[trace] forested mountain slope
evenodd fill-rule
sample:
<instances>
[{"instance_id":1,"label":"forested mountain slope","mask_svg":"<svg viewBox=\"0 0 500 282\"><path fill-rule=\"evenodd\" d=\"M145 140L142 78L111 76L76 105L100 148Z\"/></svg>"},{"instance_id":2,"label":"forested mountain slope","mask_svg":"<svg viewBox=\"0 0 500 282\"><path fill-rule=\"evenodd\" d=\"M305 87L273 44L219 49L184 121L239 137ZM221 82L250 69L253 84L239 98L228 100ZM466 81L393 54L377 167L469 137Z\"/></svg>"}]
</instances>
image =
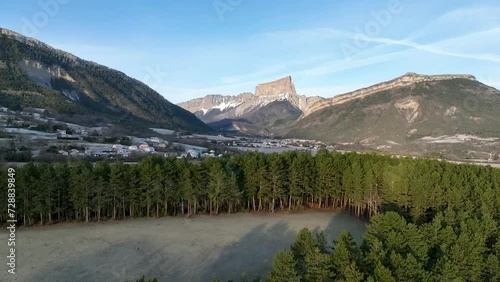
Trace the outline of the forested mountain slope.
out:
<instances>
[{"instance_id":1,"label":"forested mountain slope","mask_svg":"<svg viewBox=\"0 0 500 282\"><path fill-rule=\"evenodd\" d=\"M210 130L206 125L189 112L169 102L156 92L143 83L120 72L98 64L80 59L73 55L53 48L39 41L21 35L5 29L0 29L0 105L14 109L21 109L25 107L44 108L53 113L63 114L72 117L72 121L91 125L110 122L128 124L157 125L171 129L181 129L205 132Z\"/></svg>"}]
</instances>

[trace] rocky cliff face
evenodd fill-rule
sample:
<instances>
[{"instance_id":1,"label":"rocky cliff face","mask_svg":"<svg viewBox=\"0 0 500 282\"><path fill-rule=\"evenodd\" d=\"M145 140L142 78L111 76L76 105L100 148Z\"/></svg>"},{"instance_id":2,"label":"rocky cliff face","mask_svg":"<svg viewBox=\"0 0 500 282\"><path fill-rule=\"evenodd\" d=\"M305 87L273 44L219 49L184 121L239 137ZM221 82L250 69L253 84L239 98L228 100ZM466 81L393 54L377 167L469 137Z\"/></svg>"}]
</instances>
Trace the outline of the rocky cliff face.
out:
<instances>
[{"instance_id":1,"label":"rocky cliff face","mask_svg":"<svg viewBox=\"0 0 500 282\"><path fill-rule=\"evenodd\" d=\"M22 71L34 82L43 87L51 88L51 79L59 79L61 78L71 82L76 82L66 71L59 66L47 66L42 63L37 61L24 59L19 62L19 66Z\"/></svg>"},{"instance_id":2,"label":"rocky cliff face","mask_svg":"<svg viewBox=\"0 0 500 282\"><path fill-rule=\"evenodd\" d=\"M285 95L287 94L292 96L297 95L295 87L292 81L291 75L286 77L279 79L275 81L260 84L256 86L255 95L256 97L265 96L270 96Z\"/></svg>"},{"instance_id":3,"label":"rocky cliff face","mask_svg":"<svg viewBox=\"0 0 500 282\"><path fill-rule=\"evenodd\" d=\"M345 94L336 96L332 98L320 100L309 106L302 117L305 117L317 111L328 107L348 102L356 99L360 99L373 94L383 91L390 90L395 88L408 86L422 82L439 81L461 78L476 81L475 77L471 75L422 75L414 73L408 73L400 77L390 81L381 83Z\"/></svg>"}]
</instances>

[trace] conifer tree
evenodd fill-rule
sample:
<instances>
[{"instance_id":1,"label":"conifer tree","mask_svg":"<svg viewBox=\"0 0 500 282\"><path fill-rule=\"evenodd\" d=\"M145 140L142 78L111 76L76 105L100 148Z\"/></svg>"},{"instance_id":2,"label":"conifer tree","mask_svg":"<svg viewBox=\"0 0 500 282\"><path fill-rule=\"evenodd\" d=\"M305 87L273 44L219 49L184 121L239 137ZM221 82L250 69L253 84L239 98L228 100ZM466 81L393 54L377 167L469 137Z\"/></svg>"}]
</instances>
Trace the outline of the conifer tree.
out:
<instances>
[{"instance_id":1,"label":"conifer tree","mask_svg":"<svg viewBox=\"0 0 500 282\"><path fill-rule=\"evenodd\" d=\"M297 282L301 281L301 280L295 268L296 262L293 255L291 251L284 250L279 252L274 256L273 261L273 268L272 272L268 276L269 282Z\"/></svg>"}]
</instances>

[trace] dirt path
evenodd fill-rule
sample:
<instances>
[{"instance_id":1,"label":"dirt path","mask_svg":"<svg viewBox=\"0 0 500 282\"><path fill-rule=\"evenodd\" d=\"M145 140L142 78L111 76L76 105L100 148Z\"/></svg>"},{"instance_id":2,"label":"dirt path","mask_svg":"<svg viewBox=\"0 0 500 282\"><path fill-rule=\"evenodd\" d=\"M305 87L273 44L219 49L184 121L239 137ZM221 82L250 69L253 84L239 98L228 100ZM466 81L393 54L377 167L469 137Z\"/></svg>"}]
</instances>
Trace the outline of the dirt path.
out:
<instances>
[{"instance_id":1,"label":"dirt path","mask_svg":"<svg viewBox=\"0 0 500 282\"><path fill-rule=\"evenodd\" d=\"M87 224L75 223L17 230L17 276L7 275L5 263L0 277L0 281L119 281L132 280L143 275L160 278L160 281L210 281L215 274L224 280L231 279L239 280L243 272L248 272L248 277L269 272L273 254L291 245L298 231L305 226L313 230L326 229L330 241L346 228L359 240L366 226L363 222L346 214L327 212L306 212L297 214L245 214L214 216L200 216L192 218L139 219ZM6 243L2 243L0 249L2 256L7 253ZM0 238L8 238L3 230Z\"/></svg>"}]
</instances>

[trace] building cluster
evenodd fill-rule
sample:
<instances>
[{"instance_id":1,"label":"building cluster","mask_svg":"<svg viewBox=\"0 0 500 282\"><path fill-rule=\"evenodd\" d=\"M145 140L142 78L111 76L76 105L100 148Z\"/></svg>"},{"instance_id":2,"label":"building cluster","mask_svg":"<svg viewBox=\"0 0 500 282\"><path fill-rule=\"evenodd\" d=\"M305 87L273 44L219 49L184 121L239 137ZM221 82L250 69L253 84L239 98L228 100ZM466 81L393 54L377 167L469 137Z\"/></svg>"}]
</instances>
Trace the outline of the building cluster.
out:
<instances>
[{"instance_id":1,"label":"building cluster","mask_svg":"<svg viewBox=\"0 0 500 282\"><path fill-rule=\"evenodd\" d=\"M80 137L81 135L75 132L77 134L68 134L66 130L61 129L57 129L57 135L58 139L65 139L76 140L80 140Z\"/></svg>"},{"instance_id":2,"label":"building cluster","mask_svg":"<svg viewBox=\"0 0 500 282\"><path fill-rule=\"evenodd\" d=\"M135 144L129 146L125 145L117 144L107 146L103 145L87 147L84 154L87 156L98 157L119 157L126 158L133 154L152 154L156 152L156 148L165 148L168 146L168 142L161 139L157 137L151 137L145 141Z\"/></svg>"},{"instance_id":3,"label":"building cluster","mask_svg":"<svg viewBox=\"0 0 500 282\"><path fill-rule=\"evenodd\" d=\"M63 150L59 150L58 153L64 156L69 156L76 157L83 156L85 155L78 150L76 149L72 149L68 151Z\"/></svg>"},{"instance_id":4,"label":"building cluster","mask_svg":"<svg viewBox=\"0 0 500 282\"><path fill-rule=\"evenodd\" d=\"M194 159L212 157L223 157L223 154L216 154L215 150L211 150L207 152L203 152L199 150L193 149L188 149L186 152L177 157L178 158L189 158Z\"/></svg>"},{"instance_id":5,"label":"building cluster","mask_svg":"<svg viewBox=\"0 0 500 282\"><path fill-rule=\"evenodd\" d=\"M265 148L278 148L299 147L315 149L318 149L326 147L326 144L320 141L299 139L264 139L256 138L250 139L242 138L229 142L225 142L224 145L236 147L242 147Z\"/></svg>"}]
</instances>

